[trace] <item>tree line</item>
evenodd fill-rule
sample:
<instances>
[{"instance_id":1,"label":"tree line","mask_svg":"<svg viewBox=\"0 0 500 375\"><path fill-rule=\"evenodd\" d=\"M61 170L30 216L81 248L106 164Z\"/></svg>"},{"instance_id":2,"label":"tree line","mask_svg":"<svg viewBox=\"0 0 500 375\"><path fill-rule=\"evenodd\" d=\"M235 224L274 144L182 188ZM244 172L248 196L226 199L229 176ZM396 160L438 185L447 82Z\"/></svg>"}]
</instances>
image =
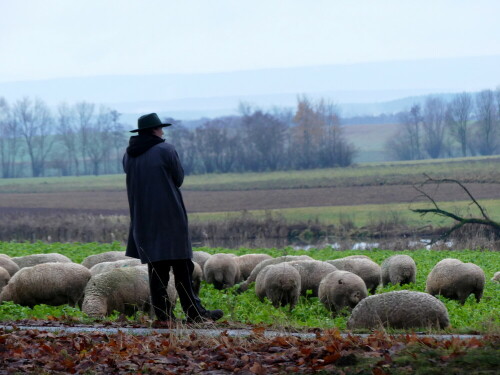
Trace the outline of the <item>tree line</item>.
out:
<instances>
[{"instance_id":1,"label":"tree line","mask_svg":"<svg viewBox=\"0 0 500 375\"><path fill-rule=\"evenodd\" d=\"M486 155L492 155L500 153L500 87L495 90L486 89L474 94L466 92L457 94L448 102L437 96L428 96L422 104L415 104L409 109L398 114L398 121L401 125L395 135L389 139L386 145L387 151L391 157L397 160L413 160L429 158Z\"/></svg>"},{"instance_id":2,"label":"tree line","mask_svg":"<svg viewBox=\"0 0 500 375\"><path fill-rule=\"evenodd\" d=\"M165 131L167 140L175 145L187 174L263 171L333 167L344 167L352 164L356 149L345 139L337 105L325 100L313 101L304 96L298 98L296 110L276 109L267 112L241 103L238 115L204 119L195 127L186 126L182 121L171 118L164 119L174 125ZM0 97L0 169L2 178L51 176L92 175L122 173L121 160L128 143L129 131L133 126L122 124L118 111L91 103L81 102L71 105L62 102L53 112L43 100L24 97L11 105L4 99Z\"/></svg>"}]
</instances>

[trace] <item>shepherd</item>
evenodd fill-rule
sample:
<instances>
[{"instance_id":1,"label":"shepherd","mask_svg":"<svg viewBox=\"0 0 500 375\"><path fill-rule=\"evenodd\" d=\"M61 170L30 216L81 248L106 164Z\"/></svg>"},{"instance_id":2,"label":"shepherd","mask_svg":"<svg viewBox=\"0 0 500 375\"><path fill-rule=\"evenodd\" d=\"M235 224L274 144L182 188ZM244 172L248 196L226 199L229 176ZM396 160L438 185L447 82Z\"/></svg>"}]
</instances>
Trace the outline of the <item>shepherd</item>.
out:
<instances>
[{"instance_id":1,"label":"shepherd","mask_svg":"<svg viewBox=\"0 0 500 375\"><path fill-rule=\"evenodd\" d=\"M169 280L169 271L173 270L175 285L184 312L188 322L216 321L224 316L222 310L208 310L203 307L200 300L193 290L192 274L194 267L192 260L193 254L188 228L188 219L180 188L184 179L184 171L174 146L165 142L163 128L173 124L162 122L155 112L138 117L138 128L130 131L139 134L131 137L123 159L123 167L126 174L126 183L130 214L130 227L126 255L140 259L142 263L148 265L150 291L154 311L159 324L175 321L172 305L168 298L167 287Z\"/></svg>"}]
</instances>

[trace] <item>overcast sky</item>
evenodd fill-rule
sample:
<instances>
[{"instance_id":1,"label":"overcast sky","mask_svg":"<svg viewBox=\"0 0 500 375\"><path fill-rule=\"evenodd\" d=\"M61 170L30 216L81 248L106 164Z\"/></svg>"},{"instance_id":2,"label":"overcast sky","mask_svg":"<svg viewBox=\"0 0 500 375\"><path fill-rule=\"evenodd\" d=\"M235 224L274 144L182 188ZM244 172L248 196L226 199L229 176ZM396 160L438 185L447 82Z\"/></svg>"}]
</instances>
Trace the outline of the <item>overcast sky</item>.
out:
<instances>
[{"instance_id":1,"label":"overcast sky","mask_svg":"<svg viewBox=\"0 0 500 375\"><path fill-rule=\"evenodd\" d=\"M10 81L98 75L220 72L272 68L379 61L471 56L500 55L500 0L474 0L352 0L347 1L200 0L0 0L0 82Z\"/></svg>"}]
</instances>

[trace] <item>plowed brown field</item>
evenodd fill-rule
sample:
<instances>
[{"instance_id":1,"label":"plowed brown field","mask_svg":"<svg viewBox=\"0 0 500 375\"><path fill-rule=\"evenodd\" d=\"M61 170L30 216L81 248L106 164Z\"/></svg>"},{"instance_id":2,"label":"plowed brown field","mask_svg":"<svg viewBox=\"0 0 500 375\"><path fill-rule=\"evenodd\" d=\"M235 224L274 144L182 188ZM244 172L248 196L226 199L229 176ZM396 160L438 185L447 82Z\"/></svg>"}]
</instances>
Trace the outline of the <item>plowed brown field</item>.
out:
<instances>
[{"instance_id":1,"label":"plowed brown field","mask_svg":"<svg viewBox=\"0 0 500 375\"><path fill-rule=\"evenodd\" d=\"M386 185L378 186L335 187L323 188L254 190L242 191L183 191L186 206L189 212L212 212L309 207L374 204L402 203L422 200L412 185ZM69 192L26 194L0 194L0 211L10 211L14 209L25 211L33 210L70 211L78 210L87 212L123 214L128 214L128 205L125 191L97 191L93 192ZM436 201L456 201L469 199L462 190L455 184L443 184L437 190L435 185L426 189ZM466 186L476 199L500 199L500 184L486 183L471 183Z\"/></svg>"}]
</instances>

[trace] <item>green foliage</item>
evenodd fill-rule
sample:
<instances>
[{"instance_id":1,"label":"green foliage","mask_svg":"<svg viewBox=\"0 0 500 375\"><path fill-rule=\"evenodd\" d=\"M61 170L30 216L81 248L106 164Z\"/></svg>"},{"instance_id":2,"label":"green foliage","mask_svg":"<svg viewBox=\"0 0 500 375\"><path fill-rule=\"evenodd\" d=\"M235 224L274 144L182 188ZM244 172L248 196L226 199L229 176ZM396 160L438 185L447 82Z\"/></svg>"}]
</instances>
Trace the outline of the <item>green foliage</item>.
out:
<instances>
[{"instance_id":1,"label":"green foliage","mask_svg":"<svg viewBox=\"0 0 500 375\"><path fill-rule=\"evenodd\" d=\"M500 333L500 284L490 280L494 273L500 270L500 257L498 252L488 251L431 251L422 249L401 251L396 253L410 255L417 264L416 284L379 286L377 293L401 290L425 291L425 283L427 275L436 263L445 258L455 258L465 262L473 262L482 268L486 275L486 283L483 298L479 304L472 295L463 306L454 301L439 297L445 304L450 315L451 327L450 332L468 333L473 332ZM212 309L219 308L225 311L225 319L231 322L268 325L285 329L311 327L345 329L348 315L343 313L333 318L316 297L301 297L296 307L291 312L288 307L275 309L268 300L259 301L252 288L241 294L236 294L236 287L222 291L215 290L212 285L204 283L199 296L207 308ZM57 252L66 255L74 261L80 263L86 256L107 251L124 249L117 243L109 244L86 243L63 244L27 243L12 243L0 242L0 252L12 256L19 256L28 254ZM254 249L242 248L234 250L219 248L197 248L212 254L223 252L239 255L251 253L266 253L274 257L285 255L307 255L319 260L332 260L350 255L361 254L366 255L379 264L395 252L387 250L338 251L331 248L304 250L298 250L289 247L282 249ZM36 318L41 319L48 316L62 317L68 315L84 319L83 314L77 309L66 307L35 306L32 310L7 302L0 305L0 321ZM108 319L123 319L118 313ZM183 314L178 303L176 311L179 316Z\"/></svg>"}]
</instances>

